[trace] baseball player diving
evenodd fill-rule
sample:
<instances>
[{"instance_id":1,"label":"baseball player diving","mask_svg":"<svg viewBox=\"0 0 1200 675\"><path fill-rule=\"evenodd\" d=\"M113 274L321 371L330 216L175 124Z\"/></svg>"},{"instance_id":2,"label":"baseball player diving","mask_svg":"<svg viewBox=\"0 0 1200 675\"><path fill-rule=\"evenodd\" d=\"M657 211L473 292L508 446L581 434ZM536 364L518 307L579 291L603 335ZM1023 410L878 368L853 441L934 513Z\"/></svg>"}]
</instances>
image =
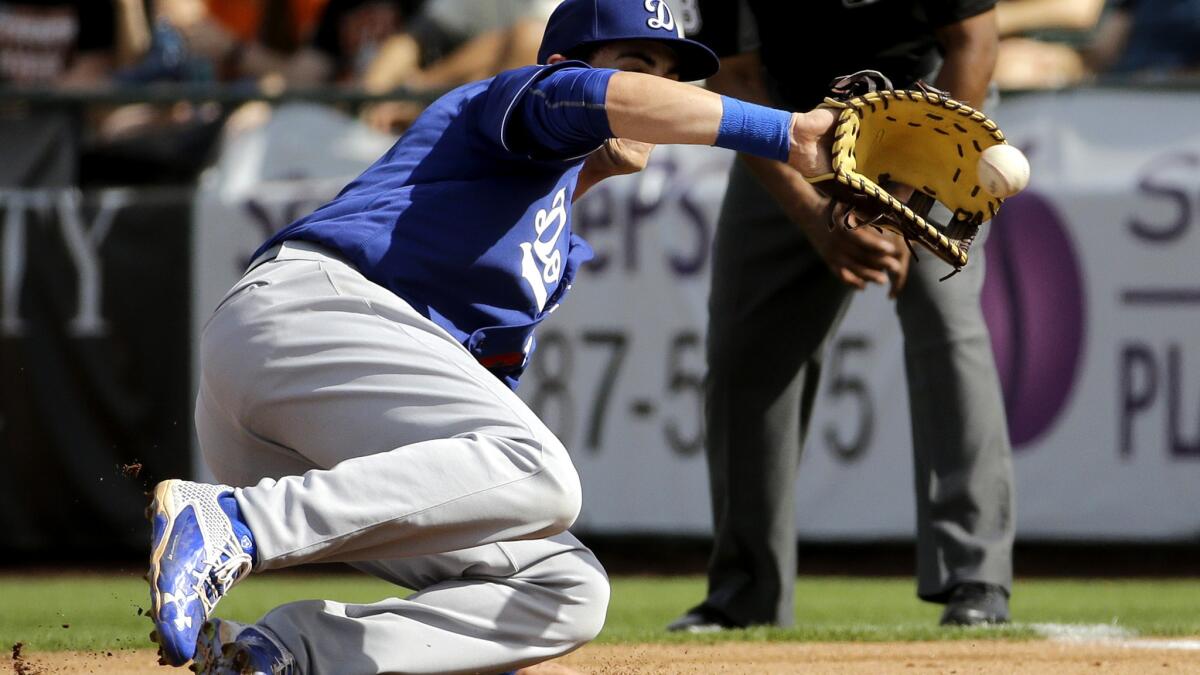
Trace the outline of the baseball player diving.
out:
<instances>
[{"instance_id":1,"label":"baseball player diving","mask_svg":"<svg viewBox=\"0 0 1200 675\"><path fill-rule=\"evenodd\" d=\"M567 530L580 510L580 484L565 447L512 391L535 349L534 330L563 299L590 247L571 231L571 203L598 180L642 168L653 143L715 145L788 163L806 176L828 174L832 112L787 113L677 83L715 74L719 61L708 48L684 38L665 0L565 0L550 17L536 64L463 86L438 99L389 151L327 203L263 243L248 271L221 302L201 333L201 376L194 418L204 458L223 486L171 480L156 485L151 509L150 609L163 662L207 673L493 673L514 670L565 654L594 638L604 623L609 591L602 565ZM210 616L221 598L253 572L331 561L342 562L416 592L366 605L317 600L285 604L248 626Z\"/></svg>"}]
</instances>

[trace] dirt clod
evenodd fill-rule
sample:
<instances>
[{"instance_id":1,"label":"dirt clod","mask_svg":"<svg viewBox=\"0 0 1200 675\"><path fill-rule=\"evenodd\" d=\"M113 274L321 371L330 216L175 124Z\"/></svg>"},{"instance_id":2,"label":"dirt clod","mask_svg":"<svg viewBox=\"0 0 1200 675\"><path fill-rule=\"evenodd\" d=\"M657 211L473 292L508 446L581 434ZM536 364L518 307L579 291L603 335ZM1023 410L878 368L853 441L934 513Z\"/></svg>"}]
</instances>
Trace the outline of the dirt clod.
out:
<instances>
[{"instance_id":1,"label":"dirt clod","mask_svg":"<svg viewBox=\"0 0 1200 675\"><path fill-rule=\"evenodd\" d=\"M40 671L31 663L24 654L24 643L18 642L12 646L12 663L14 672L18 675L40 675Z\"/></svg>"}]
</instances>

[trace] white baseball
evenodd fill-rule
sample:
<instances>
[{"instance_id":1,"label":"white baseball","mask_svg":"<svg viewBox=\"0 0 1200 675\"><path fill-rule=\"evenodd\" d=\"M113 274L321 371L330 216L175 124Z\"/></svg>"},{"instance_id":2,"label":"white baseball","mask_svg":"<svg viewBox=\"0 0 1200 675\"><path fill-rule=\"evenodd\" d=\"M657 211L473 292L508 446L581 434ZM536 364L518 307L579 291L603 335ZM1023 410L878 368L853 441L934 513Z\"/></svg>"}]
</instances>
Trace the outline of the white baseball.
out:
<instances>
[{"instance_id":1,"label":"white baseball","mask_svg":"<svg viewBox=\"0 0 1200 675\"><path fill-rule=\"evenodd\" d=\"M1007 198L1019 192L1027 186L1030 175L1030 166L1028 160L1018 148L1007 144L1000 144L989 147L982 152L977 164L977 172L980 183L987 192L996 198Z\"/></svg>"}]
</instances>

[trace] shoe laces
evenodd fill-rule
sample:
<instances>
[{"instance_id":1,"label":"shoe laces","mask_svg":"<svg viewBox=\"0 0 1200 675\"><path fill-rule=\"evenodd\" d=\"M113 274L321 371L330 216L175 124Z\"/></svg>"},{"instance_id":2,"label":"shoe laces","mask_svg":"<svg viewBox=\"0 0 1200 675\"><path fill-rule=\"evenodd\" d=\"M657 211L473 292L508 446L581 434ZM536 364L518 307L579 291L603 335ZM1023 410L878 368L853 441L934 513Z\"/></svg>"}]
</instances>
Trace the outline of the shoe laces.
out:
<instances>
[{"instance_id":1,"label":"shoe laces","mask_svg":"<svg viewBox=\"0 0 1200 675\"><path fill-rule=\"evenodd\" d=\"M281 658L273 658L272 665L272 675L296 675L296 671L294 665L294 659L285 657Z\"/></svg>"},{"instance_id":2,"label":"shoe laces","mask_svg":"<svg viewBox=\"0 0 1200 675\"><path fill-rule=\"evenodd\" d=\"M251 570L253 562L249 555L241 551L236 541L231 539L226 545L226 550L212 552L206 551L205 563L190 571L196 579L193 588L201 602L206 617L210 615L218 602L227 592ZM232 544L235 548L236 553L229 553L228 548Z\"/></svg>"}]
</instances>

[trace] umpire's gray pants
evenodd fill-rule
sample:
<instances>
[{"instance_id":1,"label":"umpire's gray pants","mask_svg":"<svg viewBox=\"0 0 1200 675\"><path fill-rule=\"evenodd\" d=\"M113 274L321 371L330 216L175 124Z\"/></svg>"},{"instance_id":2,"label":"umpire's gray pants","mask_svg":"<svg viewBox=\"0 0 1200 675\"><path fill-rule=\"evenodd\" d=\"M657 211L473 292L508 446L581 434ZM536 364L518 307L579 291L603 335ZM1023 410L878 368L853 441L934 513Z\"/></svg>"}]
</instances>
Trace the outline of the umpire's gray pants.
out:
<instances>
[{"instance_id":1,"label":"umpire's gray pants","mask_svg":"<svg viewBox=\"0 0 1200 675\"><path fill-rule=\"evenodd\" d=\"M282 605L260 620L294 653L304 674L499 672L564 654L594 637L603 625L608 599L607 579L596 557L565 530L578 514L581 499L578 478L564 447L513 392L480 366L450 335L347 264L312 245L291 242L272 260L251 269L225 298L203 331L196 423L203 454L218 480L237 486L237 501L257 540L260 570L339 560L417 592L406 599L391 598L364 605L315 600Z\"/></svg>"},{"instance_id":2,"label":"umpire's gray pants","mask_svg":"<svg viewBox=\"0 0 1200 675\"><path fill-rule=\"evenodd\" d=\"M739 160L733 168L716 235L708 333L707 452L716 543L710 560L708 604L741 624L793 624L793 593L796 570L795 479L826 347L854 293L834 277L800 230L778 209L777 204ZM938 283L951 269L930 254L920 254L895 305L902 327L911 412L917 513L918 594L926 600L943 601L956 584L975 580L1011 588L1011 549L1014 532L1011 455L1001 392L979 300L984 272L982 238L974 243L972 262L954 278Z\"/></svg>"}]
</instances>

